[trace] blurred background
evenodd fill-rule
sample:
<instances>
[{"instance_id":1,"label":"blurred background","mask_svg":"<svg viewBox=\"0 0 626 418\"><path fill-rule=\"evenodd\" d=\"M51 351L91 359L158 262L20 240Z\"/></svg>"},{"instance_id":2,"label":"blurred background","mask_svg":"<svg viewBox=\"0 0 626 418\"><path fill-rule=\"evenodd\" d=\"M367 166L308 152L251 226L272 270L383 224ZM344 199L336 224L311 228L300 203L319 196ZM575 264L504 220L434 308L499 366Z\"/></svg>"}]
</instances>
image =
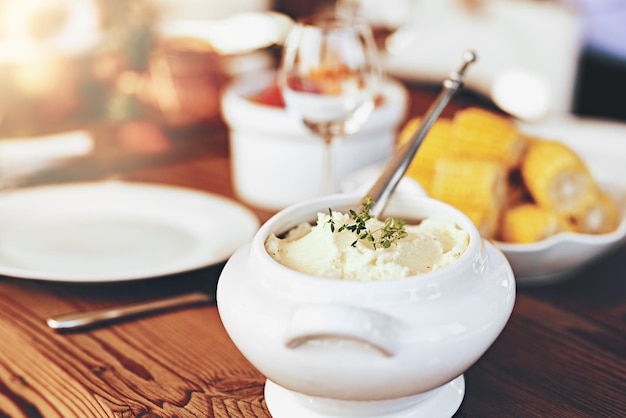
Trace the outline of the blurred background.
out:
<instances>
[{"instance_id":1,"label":"blurred background","mask_svg":"<svg viewBox=\"0 0 626 418\"><path fill-rule=\"evenodd\" d=\"M626 121L626 28L626 2L622 0L312 0L301 1L265 0L0 0L0 171L28 171L28 163L39 169L36 160L58 155L85 154L99 148L145 155L158 155L169 152L181 139L223 128L220 112L220 95L227 82L241 73L276 67L281 44L294 18L329 8L340 8L344 13L360 13L375 27L388 74L409 83L437 86L457 62L461 51L470 48L478 49L482 63L467 81L466 86L505 112L532 121L565 114Z\"/></svg>"}]
</instances>

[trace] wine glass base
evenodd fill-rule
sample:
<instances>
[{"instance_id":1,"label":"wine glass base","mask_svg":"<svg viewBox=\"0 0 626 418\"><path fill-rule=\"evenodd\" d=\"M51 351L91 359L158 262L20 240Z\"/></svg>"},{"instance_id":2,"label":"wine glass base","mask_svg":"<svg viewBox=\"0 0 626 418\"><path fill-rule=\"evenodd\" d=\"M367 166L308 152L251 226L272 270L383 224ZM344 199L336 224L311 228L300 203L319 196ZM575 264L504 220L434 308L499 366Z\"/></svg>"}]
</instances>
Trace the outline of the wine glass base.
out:
<instances>
[{"instance_id":1,"label":"wine glass base","mask_svg":"<svg viewBox=\"0 0 626 418\"><path fill-rule=\"evenodd\" d=\"M288 390L269 380L266 381L265 390L265 401L273 418L316 418L361 417L384 418L450 418L459 408L463 399L465 391L464 377L461 375L452 381L430 391L416 395L394 399L378 401L350 401L313 397Z\"/></svg>"}]
</instances>

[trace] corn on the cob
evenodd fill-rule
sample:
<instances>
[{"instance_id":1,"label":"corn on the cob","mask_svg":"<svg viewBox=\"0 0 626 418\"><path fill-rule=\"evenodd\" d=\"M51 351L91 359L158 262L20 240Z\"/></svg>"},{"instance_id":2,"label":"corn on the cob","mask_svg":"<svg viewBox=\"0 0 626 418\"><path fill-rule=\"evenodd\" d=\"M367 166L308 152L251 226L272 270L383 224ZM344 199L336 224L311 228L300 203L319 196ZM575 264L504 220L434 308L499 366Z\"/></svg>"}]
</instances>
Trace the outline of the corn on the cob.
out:
<instances>
[{"instance_id":1,"label":"corn on the cob","mask_svg":"<svg viewBox=\"0 0 626 418\"><path fill-rule=\"evenodd\" d=\"M578 232L592 234L599 234L611 232L617 228L620 221L620 215L618 206L614 199L607 193L601 191L595 195L588 195L582 209L570 217L573 229Z\"/></svg>"},{"instance_id":2,"label":"corn on the cob","mask_svg":"<svg viewBox=\"0 0 626 418\"><path fill-rule=\"evenodd\" d=\"M508 209L503 213L501 228L499 237L502 241L516 243L533 243L547 238L557 233L571 230L565 219L554 212L550 210L531 203L521 204Z\"/></svg>"},{"instance_id":3,"label":"corn on the cob","mask_svg":"<svg viewBox=\"0 0 626 418\"><path fill-rule=\"evenodd\" d=\"M416 157L424 161L429 165L433 165L440 158L449 154L448 147L451 137L451 119L440 119L432 125L429 131L421 144ZM417 118L410 121L402 131L402 134L399 139L399 144L402 145L411 139L411 135L421 120Z\"/></svg>"},{"instance_id":4,"label":"corn on the cob","mask_svg":"<svg viewBox=\"0 0 626 418\"><path fill-rule=\"evenodd\" d=\"M539 140L534 140L528 149L521 167L521 171L524 182L532 197L536 203L559 213L573 214L582 209L589 196L594 196L597 192L597 186L585 164L576 153L565 145L557 141Z\"/></svg>"},{"instance_id":5,"label":"corn on the cob","mask_svg":"<svg viewBox=\"0 0 626 418\"><path fill-rule=\"evenodd\" d=\"M449 154L448 146L450 139L451 121L448 119L440 119L434 123L420 146L405 175L419 182L424 189L429 194L436 162ZM398 146L402 146L411 139L411 135L418 126L420 122L420 118L413 118L407 122L401 131L398 140Z\"/></svg>"},{"instance_id":6,"label":"corn on the cob","mask_svg":"<svg viewBox=\"0 0 626 418\"><path fill-rule=\"evenodd\" d=\"M418 181L431 196L459 208L473 221L483 236L514 242L534 242L563 231L576 231L584 233L605 233L615 229L621 219L615 200L600 191L584 162L575 152L562 143L524 134L508 119L479 108L468 108L457 113L453 119L440 119L434 123L405 174ZM400 133L397 146L405 145L420 122L419 117L409 120Z\"/></svg>"},{"instance_id":7,"label":"corn on the cob","mask_svg":"<svg viewBox=\"0 0 626 418\"><path fill-rule=\"evenodd\" d=\"M506 170L503 166L490 161L477 160L454 157L441 158L435 166L435 170L430 193L432 197L450 204L458 208L472 218L485 237L491 238L496 234L502 210L507 201L508 187Z\"/></svg>"},{"instance_id":8,"label":"corn on the cob","mask_svg":"<svg viewBox=\"0 0 626 418\"><path fill-rule=\"evenodd\" d=\"M451 132L452 138L448 152L454 155L491 160L499 162L509 168L518 166L520 162L527 145L527 139L510 119L504 117L483 109L475 107L470 107L457 112L453 118Z\"/></svg>"}]
</instances>

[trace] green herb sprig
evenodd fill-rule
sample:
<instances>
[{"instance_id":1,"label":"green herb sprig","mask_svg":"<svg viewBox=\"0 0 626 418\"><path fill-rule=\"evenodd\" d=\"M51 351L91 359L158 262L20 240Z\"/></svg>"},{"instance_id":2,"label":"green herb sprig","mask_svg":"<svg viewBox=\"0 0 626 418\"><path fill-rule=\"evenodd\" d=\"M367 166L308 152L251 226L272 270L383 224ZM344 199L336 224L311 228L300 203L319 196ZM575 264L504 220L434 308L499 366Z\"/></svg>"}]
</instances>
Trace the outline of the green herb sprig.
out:
<instances>
[{"instance_id":1,"label":"green herb sprig","mask_svg":"<svg viewBox=\"0 0 626 418\"><path fill-rule=\"evenodd\" d=\"M332 232L341 232L345 230L353 232L358 237L350 244L354 247L359 240L369 243L375 250L381 248L388 248L399 240L407 236L405 226L405 222L396 218L386 218L381 227L375 230L370 231L367 227L366 222L372 218L371 209L375 202L370 196L366 196L362 202L362 209L358 214L355 210L349 209L350 216L354 222L350 224L344 224L338 227L337 226L333 217L333 210L329 207L329 218L328 223Z\"/></svg>"}]
</instances>

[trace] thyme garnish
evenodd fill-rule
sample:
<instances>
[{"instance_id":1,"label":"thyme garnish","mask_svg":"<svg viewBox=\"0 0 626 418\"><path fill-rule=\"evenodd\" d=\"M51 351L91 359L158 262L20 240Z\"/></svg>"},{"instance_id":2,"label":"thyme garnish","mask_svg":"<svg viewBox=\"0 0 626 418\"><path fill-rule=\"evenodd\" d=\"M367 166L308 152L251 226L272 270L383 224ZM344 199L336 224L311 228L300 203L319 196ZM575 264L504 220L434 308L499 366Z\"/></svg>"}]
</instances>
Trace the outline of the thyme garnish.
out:
<instances>
[{"instance_id":1,"label":"thyme garnish","mask_svg":"<svg viewBox=\"0 0 626 418\"><path fill-rule=\"evenodd\" d=\"M388 248L402 238L406 237L407 233L405 227L405 222L396 218L387 218L381 227L375 230L370 231L367 227L366 222L372 218L371 209L374 203L370 196L366 196L362 202L363 209L358 213L350 208L349 212L350 216L354 222L350 224L344 224L338 227L337 226L333 217L333 210L329 207L329 218L328 223L332 232L341 232L346 230L354 233L357 237L350 245L354 247L359 240L369 243L375 250L379 248Z\"/></svg>"}]
</instances>

